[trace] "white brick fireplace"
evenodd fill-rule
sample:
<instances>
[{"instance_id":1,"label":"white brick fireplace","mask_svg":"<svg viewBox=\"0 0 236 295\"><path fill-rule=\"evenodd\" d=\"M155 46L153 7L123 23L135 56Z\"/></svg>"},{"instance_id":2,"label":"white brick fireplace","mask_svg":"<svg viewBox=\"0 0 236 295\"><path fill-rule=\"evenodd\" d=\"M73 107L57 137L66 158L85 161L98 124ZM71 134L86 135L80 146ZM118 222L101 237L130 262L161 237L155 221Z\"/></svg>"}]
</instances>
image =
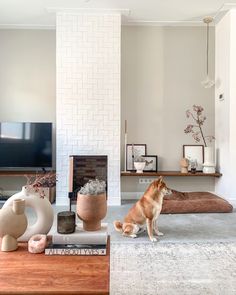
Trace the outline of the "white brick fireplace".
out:
<instances>
[{"instance_id":1,"label":"white brick fireplace","mask_svg":"<svg viewBox=\"0 0 236 295\"><path fill-rule=\"evenodd\" d=\"M57 191L57 205L68 204L68 189L69 155L108 155L108 204L120 205L120 47L121 17L119 13L104 14L84 13L66 13L62 12L57 14L57 46L57 124L56 128L57 140L57 146L56 167L58 176Z\"/></svg>"}]
</instances>

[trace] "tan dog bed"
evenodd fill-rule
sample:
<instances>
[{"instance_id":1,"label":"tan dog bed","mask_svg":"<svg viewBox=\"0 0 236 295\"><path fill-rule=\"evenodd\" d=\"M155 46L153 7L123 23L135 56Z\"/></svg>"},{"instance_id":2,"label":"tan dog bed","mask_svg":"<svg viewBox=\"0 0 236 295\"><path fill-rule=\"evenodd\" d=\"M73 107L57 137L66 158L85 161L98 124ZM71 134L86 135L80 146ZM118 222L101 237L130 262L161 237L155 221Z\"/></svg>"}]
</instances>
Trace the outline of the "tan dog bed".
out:
<instances>
[{"instance_id":1,"label":"tan dog bed","mask_svg":"<svg viewBox=\"0 0 236 295\"><path fill-rule=\"evenodd\" d=\"M166 214L173 213L229 213L233 211L233 206L227 201L211 193L205 192L180 192L172 190L173 194L169 196L165 196L163 203L163 207L161 213L168 213Z\"/></svg>"}]
</instances>

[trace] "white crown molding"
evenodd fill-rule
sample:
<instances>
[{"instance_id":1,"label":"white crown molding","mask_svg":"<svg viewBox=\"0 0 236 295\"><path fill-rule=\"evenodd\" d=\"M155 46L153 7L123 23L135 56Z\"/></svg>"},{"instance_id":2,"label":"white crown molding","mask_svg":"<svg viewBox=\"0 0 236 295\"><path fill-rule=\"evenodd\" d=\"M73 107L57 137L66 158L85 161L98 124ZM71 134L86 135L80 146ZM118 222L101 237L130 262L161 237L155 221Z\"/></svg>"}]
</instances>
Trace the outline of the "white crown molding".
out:
<instances>
[{"instance_id":1,"label":"white crown molding","mask_svg":"<svg viewBox=\"0 0 236 295\"><path fill-rule=\"evenodd\" d=\"M184 26L202 26L204 25L202 21L190 22L170 22L144 21L123 21L121 26L157 26L161 27L166 26L179 26L177 27ZM23 29L42 30L54 30L56 29L56 25L49 25L31 24L0 24L0 29Z\"/></svg>"},{"instance_id":2,"label":"white crown molding","mask_svg":"<svg viewBox=\"0 0 236 295\"><path fill-rule=\"evenodd\" d=\"M122 22L122 26L160 26L158 27L170 26L181 27L181 26L185 27L190 26L188 27L195 26L204 26L204 23L201 21L187 21L183 22L179 21L180 22L164 21L166 22L162 21L161 22L157 21L143 21L139 20L141 21L124 21ZM0 29L22 29L43 30L54 30L56 29L56 25L50 25L30 24L0 24ZM213 27L213 24L209 25Z\"/></svg>"},{"instance_id":3,"label":"white crown molding","mask_svg":"<svg viewBox=\"0 0 236 295\"><path fill-rule=\"evenodd\" d=\"M41 30L55 30L56 28L56 26L54 25L49 25L33 24L0 24L0 29L24 29Z\"/></svg>"},{"instance_id":4,"label":"white crown molding","mask_svg":"<svg viewBox=\"0 0 236 295\"><path fill-rule=\"evenodd\" d=\"M236 3L224 3L217 11L213 16L215 24L217 24L224 16L228 11L232 9L236 9Z\"/></svg>"},{"instance_id":5,"label":"white crown molding","mask_svg":"<svg viewBox=\"0 0 236 295\"><path fill-rule=\"evenodd\" d=\"M128 20L127 18L131 13L130 9L112 9L106 8L108 9L74 8L53 7L49 7L45 9L49 13L57 13L80 14L84 13L99 14L122 14L122 25L125 26L185 26L203 26L205 25L202 20L196 21L171 21L141 20L143 19L137 20ZM41 30L55 30L56 25L29 24L28 24L0 24L0 29L36 29ZM232 9L236 9L236 3L224 3L216 12L214 15L210 15L214 18L214 24L210 24L213 26L218 23L227 12Z\"/></svg>"},{"instance_id":6,"label":"white crown molding","mask_svg":"<svg viewBox=\"0 0 236 295\"><path fill-rule=\"evenodd\" d=\"M72 8L54 7L49 7L45 10L49 13L59 13L78 14L88 13L95 14L119 14L123 16L129 16L130 14L130 9L114 9L104 8L98 9L100 8Z\"/></svg>"},{"instance_id":7,"label":"white crown molding","mask_svg":"<svg viewBox=\"0 0 236 295\"><path fill-rule=\"evenodd\" d=\"M204 25L203 21L152 21L139 20L135 21L126 21L122 23L122 25L127 26L164 26L204 26Z\"/></svg>"}]
</instances>

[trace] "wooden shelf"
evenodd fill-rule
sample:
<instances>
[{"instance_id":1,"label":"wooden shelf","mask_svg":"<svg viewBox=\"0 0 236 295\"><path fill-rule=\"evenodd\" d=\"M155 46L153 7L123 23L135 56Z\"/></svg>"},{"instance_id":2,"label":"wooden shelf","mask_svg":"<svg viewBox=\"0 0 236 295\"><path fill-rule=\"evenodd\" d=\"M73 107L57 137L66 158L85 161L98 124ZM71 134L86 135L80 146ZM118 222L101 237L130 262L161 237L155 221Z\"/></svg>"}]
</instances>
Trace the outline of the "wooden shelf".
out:
<instances>
[{"instance_id":1,"label":"wooden shelf","mask_svg":"<svg viewBox=\"0 0 236 295\"><path fill-rule=\"evenodd\" d=\"M121 176L133 176L144 177L146 176L150 177L150 176L154 177L159 176L163 176L170 177L168 176L183 177L221 177L222 175L222 174L217 172L215 173L205 173L201 172L191 173L182 173L178 171L159 171L157 172L145 172L141 173L131 172L121 172Z\"/></svg>"},{"instance_id":2,"label":"wooden shelf","mask_svg":"<svg viewBox=\"0 0 236 295\"><path fill-rule=\"evenodd\" d=\"M40 171L0 171L0 176L25 176L23 175L31 176L35 176L37 174L44 174L45 172L42 170L38 170ZM46 171L46 173L48 172L56 172L53 170L49 170L51 171Z\"/></svg>"}]
</instances>

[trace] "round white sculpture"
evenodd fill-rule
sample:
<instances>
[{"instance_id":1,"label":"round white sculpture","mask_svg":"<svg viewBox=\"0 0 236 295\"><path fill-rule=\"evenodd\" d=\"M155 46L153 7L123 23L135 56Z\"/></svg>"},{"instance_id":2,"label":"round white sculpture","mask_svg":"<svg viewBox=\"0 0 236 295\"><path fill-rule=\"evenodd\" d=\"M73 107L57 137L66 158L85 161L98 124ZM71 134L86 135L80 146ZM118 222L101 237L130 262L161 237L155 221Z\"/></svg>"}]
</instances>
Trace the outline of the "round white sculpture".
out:
<instances>
[{"instance_id":1,"label":"round white sculpture","mask_svg":"<svg viewBox=\"0 0 236 295\"><path fill-rule=\"evenodd\" d=\"M33 235L38 234L47 234L50 230L53 224L54 216L54 214L52 206L48 199L40 197L40 194L38 193L26 186L24 186L21 192L15 194L8 199L3 206L3 208L14 205L13 204L13 200L18 199L25 199L25 206L33 208L36 214L37 218L36 222L32 225L29 225L26 230L24 234L17 240L22 241L28 241Z\"/></svg>"}]
</instances>

